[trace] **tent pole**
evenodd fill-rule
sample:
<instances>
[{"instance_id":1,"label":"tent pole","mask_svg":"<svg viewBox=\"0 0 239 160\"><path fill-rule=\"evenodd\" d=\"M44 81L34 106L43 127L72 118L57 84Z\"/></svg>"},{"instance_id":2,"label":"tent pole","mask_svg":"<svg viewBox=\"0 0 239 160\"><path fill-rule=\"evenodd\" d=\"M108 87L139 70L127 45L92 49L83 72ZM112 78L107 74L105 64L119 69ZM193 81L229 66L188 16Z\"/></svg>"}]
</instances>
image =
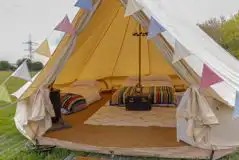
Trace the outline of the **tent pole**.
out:
<instances>
[{"instance_id":1,"label":"tent pole","mask_svg":"<svg viewBox=\"0 0 239 160\"><path fill-rule=\"evenodd\" d=\"M139 86L138 86L140 90L140 95L142 93L141 80L141 24L139 24L139 77L138 78L139 82Z\"/></svg>"},{"instance_id":2,"label":"tent pole","mask_svg":"<svg viewBox=\"0 0 239 160\"><path fill-rule=\"evenodd\" d=\"M215 151L213 150L212 149L210 156L210 160L213 160Z\"/></svg>"}]
</instances>

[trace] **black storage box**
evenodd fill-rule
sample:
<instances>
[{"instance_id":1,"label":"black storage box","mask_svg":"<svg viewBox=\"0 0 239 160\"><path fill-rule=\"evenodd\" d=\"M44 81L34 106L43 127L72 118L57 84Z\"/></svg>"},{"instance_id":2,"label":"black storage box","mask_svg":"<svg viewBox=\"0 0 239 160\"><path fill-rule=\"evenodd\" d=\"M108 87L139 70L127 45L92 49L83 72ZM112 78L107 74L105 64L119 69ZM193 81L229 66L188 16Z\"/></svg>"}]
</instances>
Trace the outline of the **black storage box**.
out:
<instances>
[{"instance_id":1,"label":"black storage box","mask_svg":"<svg viewBox=\"0 0 239 160\"><path fill-rule=\"evenodd\" d=\"M149 97L148 96L140 95L136 95L134 96L130 96L126 97L126 110L133 111L146 111L151 110L151 101Z\"/></svg>"}]
</instances>

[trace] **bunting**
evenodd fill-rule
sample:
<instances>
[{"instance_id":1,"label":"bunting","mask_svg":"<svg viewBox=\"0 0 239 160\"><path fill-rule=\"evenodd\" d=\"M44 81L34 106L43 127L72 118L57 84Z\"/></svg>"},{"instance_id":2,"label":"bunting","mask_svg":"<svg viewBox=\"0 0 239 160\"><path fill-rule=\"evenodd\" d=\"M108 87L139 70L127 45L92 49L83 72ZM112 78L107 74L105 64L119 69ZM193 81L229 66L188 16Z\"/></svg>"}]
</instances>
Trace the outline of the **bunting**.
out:
<instances>
[{"instance_id":1,"label":"bunting","mask_svg":"<svg viewBox=\"0 0 239 160\"><path fill-rule=\"evenodd\" d=\"M46 40L42 42L42 44L34 51L40 55L46 56L47 57L51 57L51 53L49 45L47 39Z\"/></svg>"},{"instance_id":2,"label":"bunting","mask_svg":"<svg viewBox=\"0 0 239 160\"><path fill-rule=\"evenodd\" d=\"M232 116L234 119L239 117L239 92L237 91L236 90L236 95L235 106L233 111Z\"/></svg>"},{"instance_id":3,"label":"bunting","mask_svg":"<svg viewBox=\"0 0 239 160\"><path fill-rule=\"evenodd\" d=\"M16 77L27 81L31 81L31 78L28 68L26 61L26 59L17 69L15 72L13 72L11 76L14 77Z\"/></svg>"},{"instance_id":4,"label":"bunting","mask_svg":"<svg viewBox=\"0 0 239 160\"><path fill-rule=\"evenodd\" d=\"M92 11L93 9L92 0L78 0L75 5L75 6L85 10Z\"/></svg>"},{"instance_id":5,"label":"bunting","mask_svg":"<svg viewBox=\"0 0 239 160\"><path fill-rule=\"evenodd\" d=\"M142 6L135 0L128 0L128 2L126 8L125 15L123 16L127 17L125 16L130 16L139 11L144 8L142 7L144 6Z\"/></svg>"},{"instance_id":6,"label":"bunting","mask_svg":"<svg viewBox=\"0 0 239 160\"><path fill-rule=\"evenodd\" d=\"M176 62L181 60L182 59L187 57L190 56L190 52L178 41L176 40L175 42L175 46L173 58L173 62L171 63L176 63Z\"/></svg>"},{"instance_id":7,"label":"bunting","mask_svg":"<svg viewBox=\"0 0 239 160\"><path fill-rule=\"evenodd\" d=\"M0 85L0 101L11 103L12 101L7 89L5 85Z\"/></svg>"},{"instance_id":8,"label":"bunting","mask_svg":"<svg viewBox=\"0 0 239 160\"><path fill-rule=\"evenodd\" d=\"M32 79L32 80L26 83L19 89L15 92L11 94L13 96L17 98L18 100L20 98L31 85L32 83L37 77L40 73L39 71Z\"/></svg>"},{"instance_id":9,"label":"bunting","mask_svg":"<svg viewBox=\"0 0 239 160\"><path fill-rule=\"evenodd\" d=\"M203 66L203 69L201 81L200 88L206 88L211 86L211 85L224 81L215 73L205 64Z\"/></svg>"},{"instance_id":10,"label":"bunting","mask_svg":"<svg viewBox=\"0 0 239 160\"><path fill-rule=\"evenodd\" d=\"M160 33L162 33L166 31L166 29L153 18L151 18L150 26L149 27L148 31L148 35L147 39L151 39L155 37Z\"/></svg>"},{"instance_id":11,"label":"bunting","mask_svg":"<svg viewBox=\"0 0 239 160\"><path fill-rule=\"evenodd\" d=\"M62 21L55 27L55 31L56 30L67 33L72 34L70 35L75 36L76 32L69 20L68 16L66 15Z\"/></svg>"}]
</instances>

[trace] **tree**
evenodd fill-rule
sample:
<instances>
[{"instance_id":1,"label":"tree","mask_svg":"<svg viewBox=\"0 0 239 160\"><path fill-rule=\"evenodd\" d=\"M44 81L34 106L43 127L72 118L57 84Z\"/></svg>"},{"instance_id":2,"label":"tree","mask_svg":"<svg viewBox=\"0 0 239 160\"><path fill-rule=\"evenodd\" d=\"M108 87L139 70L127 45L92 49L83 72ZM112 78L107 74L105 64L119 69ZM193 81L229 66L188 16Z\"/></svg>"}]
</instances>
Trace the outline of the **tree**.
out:
<instances>
[{"instance_id":1,"label":"tree","mask_svg":"<svg viewBox=\"0 0 239 160\"><path fill-rule=\"evenodd\" d=\"M238 58L239 58L239 14L236 15L236 16L229 20L224 24L222 25L221 29L223 33L223 45L225 46L224 48L228 50L230 53Z\"/></svg>"},{"instance_id":2,"label":"tree","mask_svg":"<svg viewBox=\"0 0 239 160\"><path fill-rule=\"evenodd\" d=\"M204 31L219 44L226 50L233 55L239 59L239 13L235 15L231 18L232 19L227 20L223 17L222 17L219 19L214 18L209 20L202 24L199 24L200 28Z\"/></svg>"},{"instance_id":3,"label":"tree","mask_svg":"<svg viewBox=\"0 0 239 160\"><path fill-rule=\"evenodd\" d=\"M0 70L2 71L6 71L11 69L11 64L7 61L0 61Z\"/></svg>"},{"instance_id":4,"label":"tree","mask_svg":"<svg viewBox=\"0 0 239 160\"><path fill-rule=\"evenodd\" d=\"M40 62L32 62L30 59L25 58L17 60L16 64L18 68L26 59L27 63L27 64L29 71L39 71L43 68L43 64Z\"/></svg>"},{"instance_id":5,"label":"tree","mask_svg":"<svg viewBox=\"0 0 239 160\"><path fill-rule=\"evenodd\" d=\"M39 71L43 68L43 64L40 62L33 62L31 65L31 71Z\"/></svg>"},{"instance_id":6,"label":"tree","mask_svg":"<svg viewBox=\"0 0 239 160\"><path fill-rule=\"evenodd\" d=\"M209 20L202 24L199 24L199 27L205 32L219 44L221 45L223 44L222 40L223 34L221 28L224 23L226 23L224 17L220 17L222 18L219 20L215 18L213 18Z\"/></svg>"}]
</instances>

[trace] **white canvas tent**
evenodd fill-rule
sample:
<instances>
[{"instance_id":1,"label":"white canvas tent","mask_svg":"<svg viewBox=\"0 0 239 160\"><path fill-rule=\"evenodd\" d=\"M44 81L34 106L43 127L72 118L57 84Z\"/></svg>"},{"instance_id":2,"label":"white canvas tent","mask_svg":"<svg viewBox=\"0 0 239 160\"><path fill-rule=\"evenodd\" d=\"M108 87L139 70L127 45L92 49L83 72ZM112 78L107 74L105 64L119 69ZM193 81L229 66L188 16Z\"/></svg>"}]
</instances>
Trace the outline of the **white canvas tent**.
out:
<instances>
[{"instance_id":1,"label":"white canvas tent","mask_svg":"<svg viewBox=\"0 0 239 160\"><path fill-rule=\"evenodd\" d=\"M236 90L239 90L239 65L238 61L223 49L208 36L197 26L191 23L188 17L180 16L180 12L186 12L182 5L176 5L180 2L148 0L137 0L143 6L143 10L131 16L129 22L132 19L136 22L141 24L146 31L149 25L149 19L152 17L165 27L167 32L160 35L149 42L145 41L145 46L152 45L157 47L157 53L160 54L173 70L169 69L166 71L175 73L188 84L188 88L177 110L177 138L193 146L210 150L227 149L236 148L239 144L238 133L239 135L238 119L232 119L232 113L235 101ZM74 20L73 24L77 30L78 34L76 38L66 35L59 45L44 69L21 98L23 100L18 104L15 119L17 127L21 133L33 141L42 139L43 134L51 127L51 123L50 116L53 116L52 110L52 106L47 96L49 93L48 86L54 82L55 87L59 88L71 82L76 79L80 80L89 79L106 79L121 75L130 76L135 74L135 70L129 70L122 61L116 63L114 60L112 50L108 50L110 43L114 44L119 43L124 45L127 50L118 52L129 57L135 52L131 47L135 42L129 38L122 41L117 39L118 34L114 30L120 31L121 27L126 24L122 14L127 1L125 0L94 0L94 12L79 11ZM205 90L199 91L198 87L202 74L203 63L207 65L218 75L225 81L217 84ZM179 42L192 55L172 65L175 41ZM143 74L152 74L154 69L164 63L162 60L154 65L149 64L148 68L143 68ZM110 29L106 31L106 36L98 42L99 38L112 17L115 23ZM113 66L110 65L116 66L117 69L109 73L105 71ZM102 66L97 63L100 59L105 65ZM143 57L146 59L151 56L151 52L147 52L149 56ZM91 56L93 46L96 46ZM130 46L126 45L130 42Z\"/></svg>"}]
</instances>

